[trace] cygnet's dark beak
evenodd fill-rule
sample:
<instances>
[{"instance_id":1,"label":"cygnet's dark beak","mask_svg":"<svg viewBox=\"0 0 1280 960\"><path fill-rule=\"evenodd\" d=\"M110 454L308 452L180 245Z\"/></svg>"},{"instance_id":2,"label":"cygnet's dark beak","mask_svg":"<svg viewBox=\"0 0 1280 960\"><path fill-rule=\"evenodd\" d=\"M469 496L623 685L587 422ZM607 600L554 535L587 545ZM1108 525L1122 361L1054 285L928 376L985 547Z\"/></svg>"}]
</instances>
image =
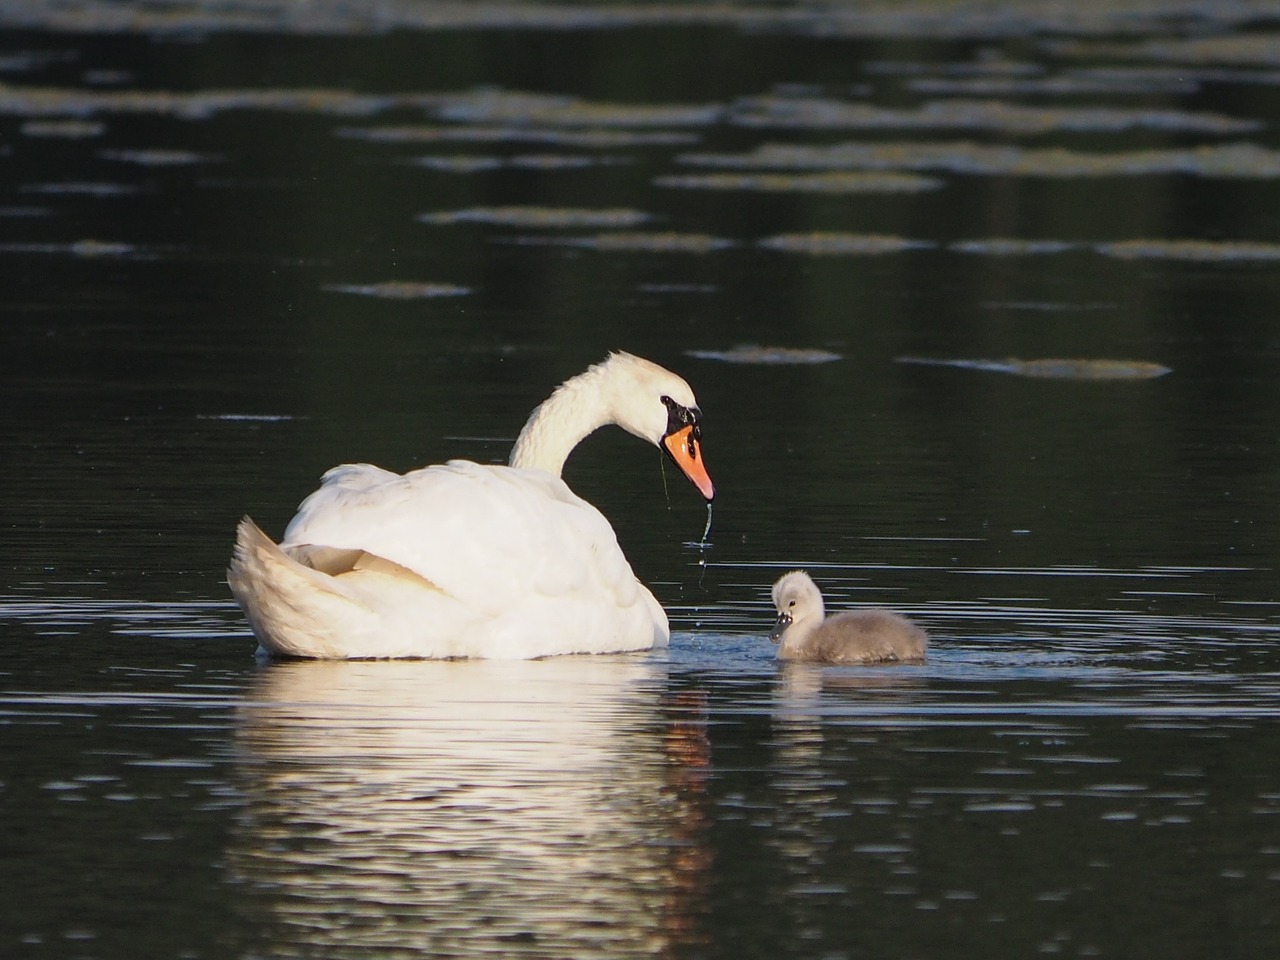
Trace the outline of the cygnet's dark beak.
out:
<instances>
[{"instance_id":1,"label":"cygnet's dark beak","mask_svg":"<svg viewBox=\"0 0 1280 960\"><path fill-rule=\"evenodd\" d=\"M779 614L769 635L770 642L778 643L785 632L792 622L793 618L789 613L784 612Z\"/></svg>"}]
</instances>

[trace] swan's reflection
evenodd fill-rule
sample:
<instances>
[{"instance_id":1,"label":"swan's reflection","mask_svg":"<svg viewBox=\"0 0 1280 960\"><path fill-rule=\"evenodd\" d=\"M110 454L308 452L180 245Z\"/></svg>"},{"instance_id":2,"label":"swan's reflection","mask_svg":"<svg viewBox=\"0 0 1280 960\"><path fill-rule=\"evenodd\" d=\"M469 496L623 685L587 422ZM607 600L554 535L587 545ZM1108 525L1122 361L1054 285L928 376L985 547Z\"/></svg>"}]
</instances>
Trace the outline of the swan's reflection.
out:
<instances>
[{"instance_id":1,"label":"swan's reflection","mask_svg":"<svg viewBox=\"0 0 1280 960\"><path fill-rule=\"evenodd\" d=\"M664 665L651 659L592 657L520 662L292 662L267 666L239 717L240 771L248 802L232 843L228 865L236 878L254 887L246 900L257 911L268 955L368 956L481 954L581 957L658 954L696 935L696 891L707 868L701 790L708 758L702 713L678 698L664 700Z\"/></svg>"}]
</instances>

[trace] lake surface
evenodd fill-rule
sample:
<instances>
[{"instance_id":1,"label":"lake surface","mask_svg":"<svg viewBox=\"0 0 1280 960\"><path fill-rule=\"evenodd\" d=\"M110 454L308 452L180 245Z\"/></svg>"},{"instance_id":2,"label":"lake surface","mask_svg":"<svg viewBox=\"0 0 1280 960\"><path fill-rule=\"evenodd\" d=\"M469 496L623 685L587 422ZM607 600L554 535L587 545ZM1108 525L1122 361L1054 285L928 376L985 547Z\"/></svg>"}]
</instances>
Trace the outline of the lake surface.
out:
<instances>
[{"instance_id":1,"label":"lake surface","mask_svg":"<svg viewBox=\"0 0 1280 960\"><path fill-rule=\"evenodd\" d=\"M510 957L1275 957L1280 950L1280 429L1280 5L1187 3L747 5L246 3L0 3L0 503L9 571L0 593L0 956L23 958ZM593 435L567 464L566 480L610 518L634 566L672 615L672 647L662 654L503 663L264 663L223 579L236 521L246 512L276 536L328 466L362 460L400 470L453 457L500 462L527 414L559 382L616 348L643 354L685 375L703 406L706 461L719 489L708 546L700 497L621 430ZM776 664L768 585L791 568L809 569L835 608L886 603L918 619L934 637L926 665L875 669Z\"/></svg>"}]
</instances>

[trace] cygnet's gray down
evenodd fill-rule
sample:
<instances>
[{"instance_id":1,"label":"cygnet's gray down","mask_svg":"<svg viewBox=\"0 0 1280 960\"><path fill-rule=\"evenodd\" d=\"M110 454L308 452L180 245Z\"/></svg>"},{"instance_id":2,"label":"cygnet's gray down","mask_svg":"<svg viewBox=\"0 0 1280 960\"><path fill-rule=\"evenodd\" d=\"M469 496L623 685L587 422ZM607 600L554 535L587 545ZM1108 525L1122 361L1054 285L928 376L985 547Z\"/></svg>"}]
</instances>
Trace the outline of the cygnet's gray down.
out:
<instances>
[{"instance_id":1,"label":"cygnet's gray down","mask_svg":"<svg viewBox=\"0 0 1280 960\"><path fill-rule=\"evenodd\" d=\"M876 609L842 612L826 619L821 591L805 571L792 571L780 578L772 587L772 597L778 616L770 635L771 642L779 643L778 660L857 664L924 661L927 645L927 633L908 619L888 610Z\"/></svg>"}]
</instances>

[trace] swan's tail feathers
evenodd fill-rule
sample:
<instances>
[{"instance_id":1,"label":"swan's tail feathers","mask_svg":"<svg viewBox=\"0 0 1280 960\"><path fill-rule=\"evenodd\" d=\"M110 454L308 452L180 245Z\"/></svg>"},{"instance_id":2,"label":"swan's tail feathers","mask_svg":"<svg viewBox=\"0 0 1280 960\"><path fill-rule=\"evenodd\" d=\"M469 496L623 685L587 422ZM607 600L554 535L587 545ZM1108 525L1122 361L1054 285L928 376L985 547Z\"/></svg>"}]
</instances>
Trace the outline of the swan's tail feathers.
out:
<instances>
[{"instance_id":1,"label":"swan's tail feathers","mask_svg":"<svg viewBox=\"0 0 1280 960\"><path fill-rule=\"evenodd\" d=\"M351 628L367 625L373 613L351 596L335 578L294 560L262 531L247 515L239 522L233 557L227 572L227 581L233 595L245 614L264 652L275 655L321 658L345 658Z\"/></svg>"}]
</instances>

